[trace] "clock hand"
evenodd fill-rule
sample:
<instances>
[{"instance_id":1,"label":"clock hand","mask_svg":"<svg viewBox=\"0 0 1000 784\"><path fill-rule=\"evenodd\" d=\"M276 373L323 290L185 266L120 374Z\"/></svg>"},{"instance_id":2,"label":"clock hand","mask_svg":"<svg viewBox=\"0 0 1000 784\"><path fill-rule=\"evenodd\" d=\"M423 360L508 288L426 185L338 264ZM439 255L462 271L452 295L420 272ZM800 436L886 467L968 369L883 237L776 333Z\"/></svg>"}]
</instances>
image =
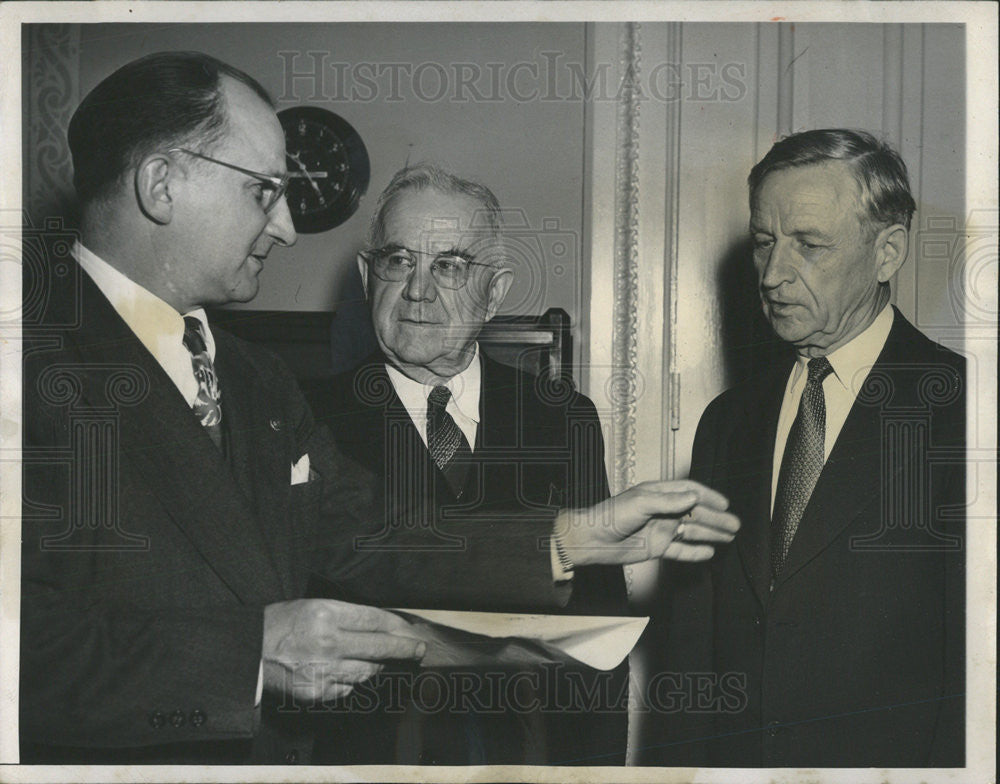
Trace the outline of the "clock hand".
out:
<instances>
[{"instance_id":1,"label":"clock hand","mask_svg":"<svg viewBox=\"0 0 1000 784\"><path fill-rule=\"evenodd\" d=\"M309 183L321 200L323 199L323 195L313 177L319 177L324 178L328 176L327 172L309 172L296 154L288 152L288 156L294 160L301 170L301 173L293 174L290 176L298 178L303 178L307 179Z\"/></svg>"}]
</instances>

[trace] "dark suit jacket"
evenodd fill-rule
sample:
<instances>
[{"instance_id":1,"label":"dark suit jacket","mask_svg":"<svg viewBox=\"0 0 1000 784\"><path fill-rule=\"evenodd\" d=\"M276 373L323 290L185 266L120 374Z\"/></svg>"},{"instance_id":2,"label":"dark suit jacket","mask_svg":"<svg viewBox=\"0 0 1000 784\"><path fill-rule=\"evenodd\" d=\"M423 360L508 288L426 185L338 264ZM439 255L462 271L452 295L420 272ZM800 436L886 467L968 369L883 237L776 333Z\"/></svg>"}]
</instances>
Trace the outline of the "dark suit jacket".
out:
<instances>
[{"instance_id":1,"label":"dark suit jacket","mask_svg":"<svg viewBox=\"0 0 1000 784\"><path fill-rule=\"evenodd\" d=\"M305 454L336 483L329 441L315 434L313 419L288 371L276 357L216 329L216 368L222 389L228 460L213 444L172 382L84 272L74 265L61 280L53 275L54 292L44 312L25 325L20 725L22 761L155 762L281 762L308 759L312 739L294 722L255 706L265 604L303 596L323 482L290 485L291 464Z\"/></svg>"},{"instance_id":2,"label":"dark suit jacket","mask_svg":"<svg viewBox=\"0 0 1000 784\"><path fill-rule=\"evenodd\" d=\"M711 672L716 688L712 699L695 700L667 715L657 737L646 737L647 764L705 763L730 766L962 766L964 757L964 359L922 336L897 310L890 335L840 433L804 513L784 568L771 592L768 553L773 448L780 406L790 363L724 393L708 407L698 427L690 476L726 494L743 525L733 545L721 549L707 567L668 565L670 589L660 621L666 639L662 669L694 679L699 672Z\"/></svg>"},{"instance_id":3,"label":"dark suit jacket","mask_svg":"<svg viewBox=\"0 0 1000 784\"><path fill-rule=\"evenodd\" d=\"M464 489L457 498L436 466L385 372L383 357L373 357L353 373L339 379L323 402L315 403L317 419L329 425L339 448L370 471L382 505L373 528L354 541L354 550L369 553L363 569L346 572L339 568L339 595L391 607L598 614L623 614L626 601L621 567L595 567L577 570L570 599L553 584L548 537L558 508L589 506L608 497L600 421L591 401L566 385L548 383L482 356L480 423ZM623 666L612 675L583 674L591 689L597 681L609 696L599 695L591 710L567 708L561 726L554 708L544 723L547 763L623 764L625 740L624 694L627 671ZM388 730L367 728L367 738L376 739L375 761L392 761ZM518 762L526 759L520 747L499 758L501 744L494 744L496 753L485 752L489 762ZM443 759L428 749L424 757L433 761L468 761ZM475 735L502 730L473 730Z\"/></svg>"}]
</instances>

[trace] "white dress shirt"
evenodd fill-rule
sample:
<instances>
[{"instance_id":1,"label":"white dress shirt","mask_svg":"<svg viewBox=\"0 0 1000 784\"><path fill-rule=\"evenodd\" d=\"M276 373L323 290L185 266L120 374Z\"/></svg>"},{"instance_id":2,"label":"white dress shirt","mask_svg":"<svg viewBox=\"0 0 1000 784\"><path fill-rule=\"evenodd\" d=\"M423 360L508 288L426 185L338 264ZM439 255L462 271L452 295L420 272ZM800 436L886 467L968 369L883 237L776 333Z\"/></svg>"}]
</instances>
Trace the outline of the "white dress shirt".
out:
<instances>
[{"instance_id":1,"label":"white dress shirt","mask_svg":"<svg viewBox=\"0 0 1000 784\"><path fill-rule=\"evenodd\" d=\"M481 390L481 366L477 342L473 359L466 369L448 379L444 385L450 390L451 394L445 409L466 437L470 449L474 451L480 415L479 411ZM385 367L394 388L426 446L427 442L427 416L428 398L435 385L423 384L408 377L388 362Z\"/></svg>"},{"instance_id":2,"label":"white dress shirt","mask_svg":"<svg viewBox=\"0 0 1000 784\"><path fill-rule=\"evenodd\" d=\"M194 375L191 354L183 344L184 318L170 305L122 273L77 241L73 252L79 263L128 326L152 355L181 393L189 406L193 406L198 394L198 383ZM184 315L196 317L202 324L207 352L214 363L216 348L204 309L199 308Z\"/></svg>"},{"instance_id":3,"label":"white dress shirt","mask_svg":"<svg viewBox=\"0 0 1000 784\"><path fill-rule=\"evenodd\" d=\"M869 326L856 337L826 356L833 370L823 382L826 417L824 451L824 461L828 458L860 390L886 342L894 320L894 310L887 304ZM796 416L807 378L807 365L809 358L800 356L793 367L787 382L779 417L774 450L771 495L772 514L781 464L789 433Z\"/></svg>"},{"instance_id":4,"label":"white dress shirt","mask_svg":"<svg viewBox=\"0 0 1000 784\"><path fill-rule=\"evenodd\" d=\"M445 410L451 416L465 436L471 451L475 450L476 437L480 419L481 377L481 366L477 342L474 357L467 368L449 379L444 385L452 392ZM427 447L427 402L434 385L423 384L406 376L388 362L385 366L394 389L407 411L423 442ZM555 543L550 541L550 560L554 582L564 582L572 579L574 572L563 568L557 553Z\"/></svg>"}]
</instances>

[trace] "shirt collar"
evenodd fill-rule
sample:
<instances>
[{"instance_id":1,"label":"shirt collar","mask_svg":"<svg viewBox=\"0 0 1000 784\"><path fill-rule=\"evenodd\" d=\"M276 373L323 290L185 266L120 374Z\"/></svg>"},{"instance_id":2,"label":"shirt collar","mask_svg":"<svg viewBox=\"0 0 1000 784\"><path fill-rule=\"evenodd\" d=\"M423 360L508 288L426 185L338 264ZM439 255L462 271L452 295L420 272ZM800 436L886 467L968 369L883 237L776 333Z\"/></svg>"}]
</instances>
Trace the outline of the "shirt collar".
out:
<instances>
[{"instance_id":1,"label":"shirt collar","mask_svg":"<svg viewBox=\"0 0 1000 784\"><path fill-rule=\"evenodd\" d=\"M181 344L184 330L184 319L173 307L108 263L77 241L73 252L80 265L93 281L136 336L158 361ZM210 358L214 361L216 350L214 338L208 325L207 314L202 307L183 315L196 317L202 324L206 347Z\"/></svg>"},{"instance_id":2,"label":"shirt collar","mask_svg":"<svg viewBox=\"0 0 1000 784\"><path fill-rule=\"evenodd\" d=\"M478 343L476 343L474 357L466 369L448 379L444 385L451 391L454 402L461 414L476 423L480 421L479 405L481 392L481 367ZM427 400L434 386L420 383L405 375L390 363L386 363L387 372L401 401L409 412L420 412L421 416L426 413Z\"/></svg>"},{"instance_id":3,"label":"shirt collar","mask_svg":"<svg viewBox=\"0 0 1000 784\"><path fill-rule=\"evenodd\" d=\"M865 330L850 341L826 356L833 370L833 375L845 390L856 396L887 341L894 319L894 310L890 305L886 305ZM795 367L793 385L804 375L809 358L799 356Z\"/></svg>"},{"instance_id":4,"label":"shirt collar","mask_svg":"<svg viewBox=\"0 0 1000 784\"><path fill-rule=\"evenodd\" d=\"M891 306L886 305L873 321L871 325L856 337L827 356L837 378L845 389L856 395L882 350L886 342L894 320L894 312Z\"/></svg>"},{"instance_id":5,"label":"shirt collar","mask_svg":"<svg viewBox=\"0 0 1000 784\"><path fill-rule=\"evenodd\" d=\"M480 418L481 371L478 343L476 343L474 357L466 369L449 379L447 385L460 412L469 419L479 424Z\"/></svg>"}]
</instances>

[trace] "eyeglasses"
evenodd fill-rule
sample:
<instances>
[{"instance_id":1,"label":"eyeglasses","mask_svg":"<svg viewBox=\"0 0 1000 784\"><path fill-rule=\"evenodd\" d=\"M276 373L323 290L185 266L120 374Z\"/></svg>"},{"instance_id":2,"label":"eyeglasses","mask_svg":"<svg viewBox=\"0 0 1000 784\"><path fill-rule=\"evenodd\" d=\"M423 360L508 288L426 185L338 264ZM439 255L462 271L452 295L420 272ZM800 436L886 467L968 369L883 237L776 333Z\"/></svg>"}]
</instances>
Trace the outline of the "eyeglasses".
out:
<instances>
[{"instance_id":1,"label":"eyeglasses","mask_svg":"<svg viewBox=\"0 0 1000 784\"><path fill-rule=\"evenodd\" d=\"M430 266L430 272L435 282L441 287L454 290L462 288L468 280L470 266L492 267L493 265L480 263L453 252L444 252L438 253L419 251L397 246L388 246L361 252L362 257L369 263L375 276L386 282L402 282L409 278L416 267L416 255L434 256Z\"/></svg>"},{"instance_id":2,"label":"eyeglasses","mask_svg":"<svg viewBox=\"0 0 1000 784\"><path fill-rule=\"evenodd\" d=\"M291 175L287 174L281 177L267 174L248 169L184 148L171 148L168 153L181 152L231 169L254 178L260 182L262 187L257 198L265 213L270 211L285 194Z\"/></svg>"}]
</instances>

